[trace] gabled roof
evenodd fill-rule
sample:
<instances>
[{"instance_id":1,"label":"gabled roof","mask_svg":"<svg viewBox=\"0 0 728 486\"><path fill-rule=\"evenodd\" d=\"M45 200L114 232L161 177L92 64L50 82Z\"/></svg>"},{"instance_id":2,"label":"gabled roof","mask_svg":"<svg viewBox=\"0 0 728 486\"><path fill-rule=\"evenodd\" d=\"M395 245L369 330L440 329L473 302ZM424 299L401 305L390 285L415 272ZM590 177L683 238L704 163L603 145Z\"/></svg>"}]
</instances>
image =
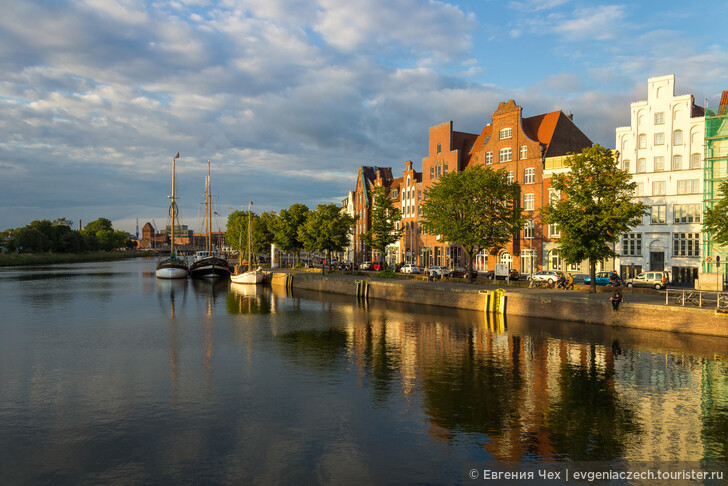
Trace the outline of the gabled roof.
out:
<instances>
[{"instance_id":1,"label":"gabled roof","mask_svg":"<svg viewBox=\"0 0 728 486\"><path fill-rule=\"evenodd\" d=\"M484 127L480 135L478 135L474 142L474 143L469 152L469 156L480 150L487 142L490 138L492 134L492 126L489 124Z\"/></svg>"},{"instance_id":2,"label":"gabled roof","mask_svg":"<svg viewBox=\"0 0 728 486\"><path fill-rule=\"evenodd\" d=\"M592 145L592 141L574 124L572 119L560 110L522 119L522 125L524 133L533 140L542 144L544 156L550 157L566 155L570 152L580 152L584 148Z\"/></svg>"}]
</instances>

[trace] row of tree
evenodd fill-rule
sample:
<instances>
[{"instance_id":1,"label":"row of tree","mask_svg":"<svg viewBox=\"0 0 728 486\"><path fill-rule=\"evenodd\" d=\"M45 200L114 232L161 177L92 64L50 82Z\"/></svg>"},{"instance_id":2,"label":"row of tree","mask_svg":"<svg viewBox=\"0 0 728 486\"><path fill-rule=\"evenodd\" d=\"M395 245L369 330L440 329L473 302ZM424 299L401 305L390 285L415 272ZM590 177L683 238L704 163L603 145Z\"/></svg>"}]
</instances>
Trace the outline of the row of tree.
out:
<instances>
[{"instance_id":1,"label":"row of tree","mask_svg":"<svg viewBox=\"0 0 728 486\"><path fill-rule=\"evenodd\" d=\"M570 171L552 176L552 186L561 195L541 210L545 224L556 224L560 228L559 253L567 264L589 260L592 286L595 292L595 271L597 262L618 256L614 249L621 235L637 224L647 211L643 203L632 201L636 186L629 173L620 169L611 151L597 144L569 157L565 163ZM520 186L515 182L509 182L505 171L483 166L474 166L463 171L449 173L427 190L420 224L425 232L440 236L441 241L460 245L466 253L469 279L472 283L473 256L484 249L494 255L520 232L528 220L520 204ZM335 252L344 251L356 220L344 213L334 204L320 205L312 212L304 204L295 204L279 213L250 214L246 211L235 211L229 216L225 243L236 249L247 252L247 228L249 217L253 226L252 252L264 252L273 243L283 250L298 254L301 250ZM369 230L359 237L376 253L384 255L387 247L400 239L403 231L400 227L401 213L394 206L388 187L376 187L372 195L371 222Z\"/></svg>"},{"instance_id":2,"label":"row of tree","mask_svg":"<svg viewBox=\"0 0 728 486\"><path fill-rule=\"evenodd\" d=\"M235 211L229 214L225 236L225 243L243 254L249 251L254 254L266 253L270 247L271 243L275 243L282 251L295 253L298 260L302 250L326 252L328 261L331 262L331 253L343 251L348 245L355 219L342 211L333 203L320 205L313 211L303 204L295 203L287 209L281 210L277 216L274 212L268 212L258 215L249 211ZM251 226L251 244L248 246L248 227L249 221Z\"/></svg>"},{"instance_id":3,"label":"row of tree","mask_svg":"<svg viewBox=\"0 0 728 486\"><path fill-rule=\"evenodd\" d=\"M61 218L53 221L45 220L37 220L32 222L24 227L3 232L3 243L9 251L31 253L51 252L60 253L79 253L88 251L109 250L134 247L135 243L130 238L127 232L114 230L111 221L105 218L101 218L89 223L80 231L71 229L73 224L69 219Z\"/></svg>"}]
</instances>

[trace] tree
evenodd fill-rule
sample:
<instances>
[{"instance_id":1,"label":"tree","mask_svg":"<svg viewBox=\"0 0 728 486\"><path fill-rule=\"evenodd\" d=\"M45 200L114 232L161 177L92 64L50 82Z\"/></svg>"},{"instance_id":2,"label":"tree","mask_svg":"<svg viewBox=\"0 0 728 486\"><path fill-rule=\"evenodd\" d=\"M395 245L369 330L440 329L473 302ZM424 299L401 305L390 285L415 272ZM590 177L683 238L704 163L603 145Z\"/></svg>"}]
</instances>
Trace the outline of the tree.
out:
<instances>
[{"instance_id":1,"label":"tree","mask_svg":"<svg viewBox=\"0 0 728 486\"><path fill-rule=\"evenodd\" d=\"M334 203L323 205L318 205L316 211L309 212L305 223L299 227L298 236L303 243L304 248L310 251L318 250L326 252L330 270L331 267L331 252L339 252L344 250L348 244L348 239L352 229L355 219L342 211Z\"/></svg>"},{"instance_id":2,"label":"tree","mask_svg":"<svg viewBox=\"0 0 728 486\"><path fill-rule=\"evenodd\" d=\"M290 206L289 209L282 209L279 213L278 217L272 229L273 233L273 240L283 251L296 253L296 263L300 258L300 252L304 247L303 241L299 237L299 229L306 221L310 209L304 204L297 203Z\"/></svg>"},{"instance_id":3,"label":"tree","mask_svg":"<svg viewBox=\"0 0 728 486\"><path fill-rule=\"evenodd\" d=\"M580 154L571 154L564 163L571 171L553 176L551 184L554 189L561 192L562 197L542 209L544 220L547 224L557 224L561 233L559 240L559 254L565 262L574 264L589 259L590 285L590 293L596 292L596 263L601 260L619 255L612 249L622 234L639 223L642 217L647 211L642 202L632 202L636 186L628 172L619 169L611 150L598 144L584 149Z\"/></svg>"},{"instance_id":4,"label":"tree","mask_svg":"<svg viewBox=\"0 0 728 486\"><path fill-rule=\"evenodd\" d=\"M371 228L365 233L359 236L368 246L376 251L383 257L385 253L387 246L399 240L403 232L403 229L397 229L397 224L401 219L401 215L400 210L394 207L387 188L383 186L378 186L372 191Z\"/></svg>"},{"instance_id":5,"label":"tree","mask_svg":"<svg viewBox=\"0 0 728 486\"><path fill-rule=\"evenodd\" d=\"M518 184L508 181L505 170L494 171L488 167L477 165L460 172L452 172L439 179L438 183L430 188L423 206L422 226L427 232L441 236L443 240L460 245L467 255L468 281L472 282L473 256L482 250L497 250L506 245L525 223L526 219L517 203L520 198L520 188Z\"/></svg>"},{"instance_id":6,"label":"tree","mask_svg":"<svg viewBox=\"0 0 728 486\"><path fill-rule=\"evenodd\" d=\"M720 200L714 204L713 208L706 208L704 223L704 229L710 232L712 241L721 246L728 246L728 181L724 181L719 184L718 192L720 196Z\"/></svg>"},{"instance_id":7,"label":"tree","mask_svg":"<svg viewBox=\"0 0 728 486\"><path fill-rule=\"evenodd\" d=\"M228 215L227 228L225 235L225 243L238 252L242 256L247 255L248 251L248 221L250 220L252 226L250 251L254 255L267 252L272 241L272 234L269 227L273 225L276 218L275 213L263 213L259 216L251 211L249 218L248 211L234 211Z\"/></svg>"}]
</instances>

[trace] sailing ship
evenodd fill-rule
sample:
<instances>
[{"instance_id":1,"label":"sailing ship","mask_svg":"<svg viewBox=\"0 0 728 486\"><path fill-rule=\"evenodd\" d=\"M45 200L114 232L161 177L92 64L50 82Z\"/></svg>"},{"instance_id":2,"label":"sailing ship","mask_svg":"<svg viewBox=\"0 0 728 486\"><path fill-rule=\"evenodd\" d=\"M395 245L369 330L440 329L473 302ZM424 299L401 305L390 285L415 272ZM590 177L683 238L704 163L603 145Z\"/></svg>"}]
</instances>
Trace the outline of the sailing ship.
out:
<instances>
[{"instance_id":1,"label":"sailing ship","mask_svg":"<svg viewBox=\"0 0 728 486\"><path fill-rule=\"evenodd\" d=\"M205 199L206 245L206 250L201 250L196 252L195 258L190 268L190 274L192 277L205 278L215 278L219 277L226 278L230 277L230 269L227 260L220 255L217 250L212 247L212 215L211 190L210 163L208 160L208 175L206 180Z\"/></svg>"},{"instance_id":2,"label":"sailing ship","mask_svg":"<svg viewBox=\"0 0 728 486\"><path fill-rule=\"evenodd\" d=\"M172 168L172 192L169 213L171 223L170 246L170 254L169 258L161 259L156 266L156 277L162 279L166 279L187 278L189 271L188 264L185 258L180 257L176 252L175 247L175 232L177 225L179 210L176 203L175 182L176 175L175 168L176 159L179 158L179 152L173 157Z\"/></svg>"},{"instance_id":3,"label":"sailing ship","mask_svg":"<svg viewBox=\"0 0 728 486\"><path fill-rule=\"evenodd\" d=\"M231 282L239 284L259 284L263 282L264 276L261 268L259 267L253 271L252 266L252 213L251 209L252 203L251 201L248 211L248 256L247 263L248 261L247 271L231 275ZM240 248L239 252L240 258L242 255L242 248ZM242 262L239 262L239 270L242 266Z\"/></svg>"}]
</instances>

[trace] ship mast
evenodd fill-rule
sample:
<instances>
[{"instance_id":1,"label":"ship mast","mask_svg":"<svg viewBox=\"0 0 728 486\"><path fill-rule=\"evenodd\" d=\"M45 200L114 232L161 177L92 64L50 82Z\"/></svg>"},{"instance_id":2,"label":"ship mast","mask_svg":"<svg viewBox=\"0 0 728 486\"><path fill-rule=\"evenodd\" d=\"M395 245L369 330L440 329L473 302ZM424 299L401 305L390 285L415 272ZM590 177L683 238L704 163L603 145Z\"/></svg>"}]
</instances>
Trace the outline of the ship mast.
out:
<instances>
[{"instance_id":1,"label":"ship mast","mask_svg":"<svg viewBox=\"0 0 728 486\"><path fill-rule=\"evenodd\" d=\"M206 202L206 209L207 229L206 227L207 235L207 246L208 256L212 256L212 225L211 221L212 217L211 192L210 164L210 162L208 159L208 174L207 179Z\"/></svg>"},{"instance_id":2,"label":"ship mast","mask_svg":"<svg viewBox=\"0 0 728 486\"><path fill-rule=\"evenodd\" d=\"M172 191L170 209L169 209L171 220L170 257L174 258L175 254L174 245L175 247L175 232L176 218L178 213L178 209L176 203L175 197L176 167L176 159L179 158L179 152L173 157L172 168Z\"/></svg>"}]
</instances>

